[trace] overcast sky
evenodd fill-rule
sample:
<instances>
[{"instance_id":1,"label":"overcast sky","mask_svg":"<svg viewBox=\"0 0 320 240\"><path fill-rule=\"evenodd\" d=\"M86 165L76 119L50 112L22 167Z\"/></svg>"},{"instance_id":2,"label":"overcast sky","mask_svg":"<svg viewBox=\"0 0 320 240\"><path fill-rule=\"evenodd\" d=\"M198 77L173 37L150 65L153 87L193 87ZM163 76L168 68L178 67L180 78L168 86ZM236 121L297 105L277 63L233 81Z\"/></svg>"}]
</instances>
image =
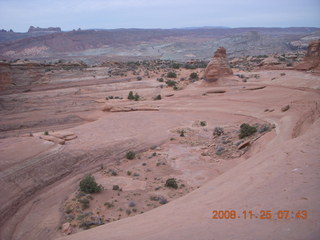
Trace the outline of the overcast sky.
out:
<instances>
[{"instance_id":1,"label":"overcast sky","mask_svg":"<svg viewBox=\"0 0 320 240\"><path fill-rule=\"evenodd\" d=\"M118 28L170 28L212 26L243 27L320 27L320 0L205 0L0 0L0 29L13 30L19 32L24 32L28 30L29 26L50 27L61 27L64 31L80 28L84 29L97 28L111 29Z\"/></svg>"}]
</instances>

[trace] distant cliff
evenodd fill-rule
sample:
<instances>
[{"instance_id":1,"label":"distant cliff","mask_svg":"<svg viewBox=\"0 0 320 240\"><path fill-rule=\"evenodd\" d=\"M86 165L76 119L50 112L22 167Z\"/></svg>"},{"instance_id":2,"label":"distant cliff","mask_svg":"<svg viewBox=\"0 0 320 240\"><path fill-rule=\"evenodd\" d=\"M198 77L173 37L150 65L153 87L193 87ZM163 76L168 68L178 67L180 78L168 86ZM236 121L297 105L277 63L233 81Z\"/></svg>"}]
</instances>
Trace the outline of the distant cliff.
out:
<instances>
[{"instance_id":1,"label":"distant cliff","mask_svg":"<svg viewBox=\"0 0 320 240\"><path fill-rule=\"evenodd\" d=\"M28 33L39 32L61 32L61 28L59 27L55 27L43 28L31 26L30 27L28 31Z\"/></svg>"}]
</instances>

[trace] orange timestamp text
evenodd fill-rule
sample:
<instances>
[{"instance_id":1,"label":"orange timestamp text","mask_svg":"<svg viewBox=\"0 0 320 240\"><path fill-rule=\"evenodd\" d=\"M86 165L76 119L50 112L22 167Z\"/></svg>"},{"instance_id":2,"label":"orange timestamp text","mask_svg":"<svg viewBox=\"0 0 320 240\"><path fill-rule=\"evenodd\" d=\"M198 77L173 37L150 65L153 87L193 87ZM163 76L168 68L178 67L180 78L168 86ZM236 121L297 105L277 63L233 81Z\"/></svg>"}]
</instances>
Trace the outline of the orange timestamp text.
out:
<instances>
[{"instance_id":1,"label":"orange timestamp text","mask_svg":"<svg viewBox=\"0 0 320 240\"><path fill-rule=\"evenodd\" d=\"M247 219L251 220L255 219L268 220L288 220L292 219L292 220L296 219L299 220L299 219L303 220L307 219L308 215L308 214L307 210L297 210L293 211L287 210L275 210L277 211L265 210L256 211L250 210L239 211L233 210L216 210L212 211L212 219Z\"/></svg>"}]
</instances>

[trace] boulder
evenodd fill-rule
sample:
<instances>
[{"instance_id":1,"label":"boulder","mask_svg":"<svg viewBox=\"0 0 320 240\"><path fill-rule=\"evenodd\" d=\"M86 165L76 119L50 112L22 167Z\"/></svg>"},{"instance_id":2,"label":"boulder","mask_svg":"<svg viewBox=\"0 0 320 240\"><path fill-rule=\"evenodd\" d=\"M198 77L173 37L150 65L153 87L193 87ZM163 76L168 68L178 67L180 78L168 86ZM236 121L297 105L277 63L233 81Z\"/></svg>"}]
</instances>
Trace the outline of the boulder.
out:
<instances>
[{"instance_id":1,"label":"boulder","mask_svg":"<svg viewBox=\"0 0 320 240\"><path fill-rule=\"evenodd\" d=\"M226 49L222 47L219 47L214 54L213 58L211 60L205 69L204 78L206 81L211 82L217 81L220 78L226 76L232 75L233 73L229 65L226 53Z\"/></svg>"}]
</instances>

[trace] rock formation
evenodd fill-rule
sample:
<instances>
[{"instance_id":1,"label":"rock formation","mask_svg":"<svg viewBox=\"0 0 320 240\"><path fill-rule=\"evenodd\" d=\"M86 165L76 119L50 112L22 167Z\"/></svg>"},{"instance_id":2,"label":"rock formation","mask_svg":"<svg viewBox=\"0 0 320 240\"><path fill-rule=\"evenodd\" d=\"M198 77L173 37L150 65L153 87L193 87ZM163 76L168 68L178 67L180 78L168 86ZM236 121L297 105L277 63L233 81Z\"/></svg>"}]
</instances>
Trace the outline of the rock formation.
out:
<instances>
[{"instance_id":1,"label":"rock formation","mask_svg":"<svg viewBox=\"0 0 320 240\"><path fill-rule=\"evenodd\" d=\"M296 68L298 70L314 70L312 69L320 70L320 40L318 40L310 43L308 47L307 53L304 58L303 62L297 65Z\"/></svg>"},{"instance_id":2,"label":"rock formation","mask_svg":"<svg viewBox=\"0 0 320 240\"><path fill-rule=\"evenodd\" d=\"M28 31L28 33L35 32L61 32L61 28L59 27L53 27L43 28L31 26L30 27Z\"/></svg>"},{"instance_id":3,"label":"rock formation","mask_svg":"<svg viewBox=\"0 0 320 240\"><path fill-rule=\"evenodd\" d=\"M227 57L225 48L221 47L219 47L214 54L213 58L211 60L207 66L205 70L204 77L206 81L211 82L216 81L220 78L224 76L232 75L233 73L229 65Z\"/></svg>"}]
</instances>

